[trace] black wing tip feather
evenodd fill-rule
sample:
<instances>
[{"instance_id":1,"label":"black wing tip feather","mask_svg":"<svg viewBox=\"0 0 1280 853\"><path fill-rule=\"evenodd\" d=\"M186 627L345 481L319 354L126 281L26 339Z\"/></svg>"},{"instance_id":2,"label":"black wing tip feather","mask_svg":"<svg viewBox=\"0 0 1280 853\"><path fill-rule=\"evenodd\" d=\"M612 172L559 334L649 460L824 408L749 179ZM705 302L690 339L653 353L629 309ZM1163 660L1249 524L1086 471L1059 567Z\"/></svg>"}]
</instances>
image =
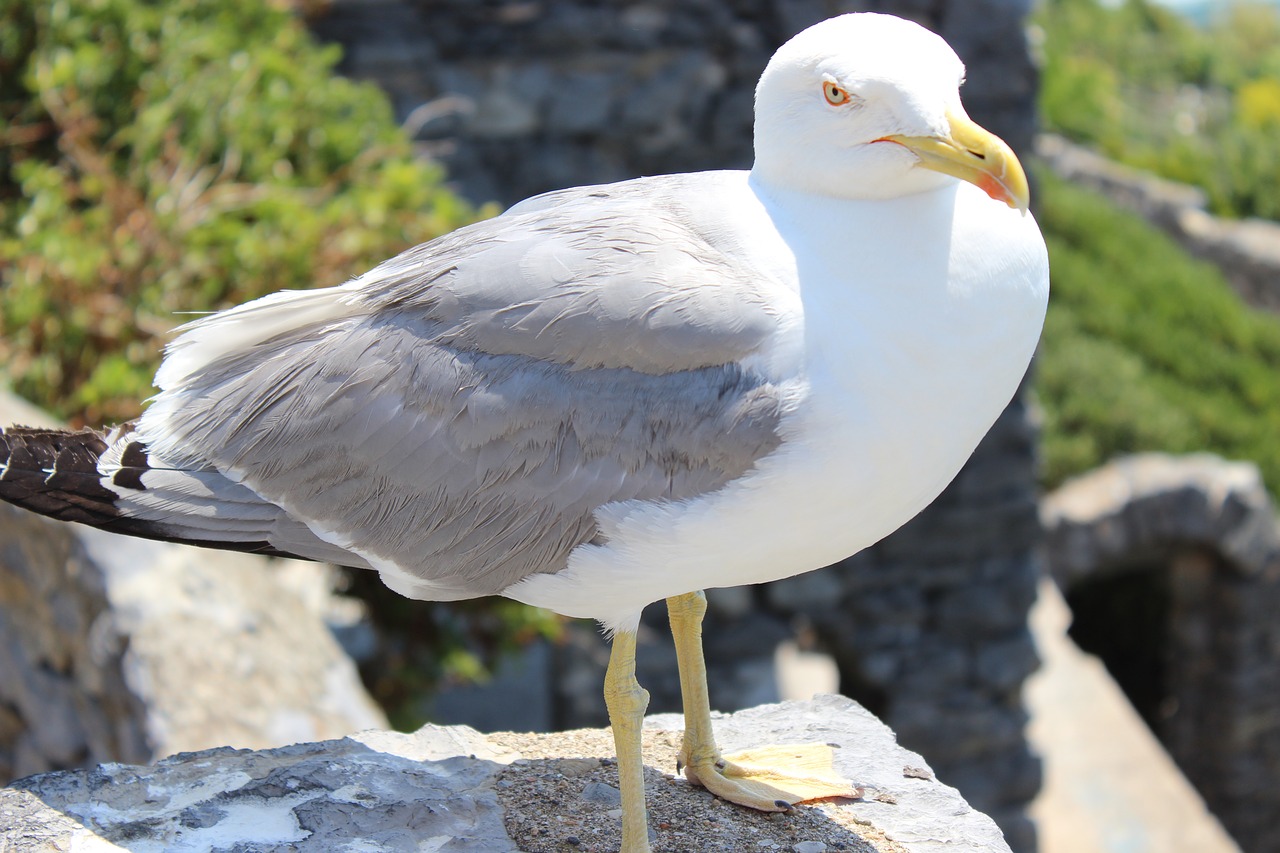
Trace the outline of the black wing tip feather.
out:
<instances>
[{"instance_id":1,"label":"black wing tip feather","mask_svg":"<svg viewBox=\"0 0 1280 853\"><path fill-rule=\"evenodd\" d=\"M59 520L76 521L92 524L117 516L113 506L116 495L101 485L97 469L97 460L108 447L105 435L92 429L75 431L16 426L0 430L0 499Z\"/></svg>"},{"instance_id":2,"label":"black wing tip feather","mask_svg":"<svg viewBox=\"0 0 1280 853\"><path fill-rule=\"evenodd\" d=\"M121 494L105 486L97 462L109 446L107 433L91 429L72 430L14 426L0 429L0 500L60 521L77 522L119 534L209 548L299 559L309 558L282 551L265 541L216 541L196 539L177 534L162 523L126 516L116 504ZM111 485L136 491L145 489L141 478L149 468L146 446L132 439L122 452L120 468L111 475ZM131 424L119 429L126 441Z\"/></svg>"}]
</instances>

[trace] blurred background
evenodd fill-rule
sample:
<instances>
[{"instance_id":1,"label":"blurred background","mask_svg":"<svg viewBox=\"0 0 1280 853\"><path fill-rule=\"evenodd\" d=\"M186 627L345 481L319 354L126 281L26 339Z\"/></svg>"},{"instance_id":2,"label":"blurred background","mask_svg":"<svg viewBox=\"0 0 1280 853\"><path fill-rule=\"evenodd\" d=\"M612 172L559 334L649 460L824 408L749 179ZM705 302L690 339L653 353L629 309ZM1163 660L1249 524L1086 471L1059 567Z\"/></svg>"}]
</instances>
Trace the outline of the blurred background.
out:
<instances>
[{"instance_id":1,"label":"blurred background","mask_svg":"<svg viewBox=\"0 0 1280 853\"><path fill-rule=\"evenodd\" d=\"M895 536L833 568L766 586L712 591L706 636L713 705L725 711L832 690L860 700L1003 830L1015 852L1280 850L1280 554L1271 494L1280 475L1280 157L1280 14L1272 3L1071 0L240 0L3 0L0 4L0 380L4 421L122 422L138 414L168 332L187 317L281 289L338 284L396 252L545 190L664 172L751 166L751 88L773 49L802 28L843 11L886 10L939 31L968 64L964 100L972 117L1010 142L1034 174L1034 210L1050 247L1054 292L1039 356L1022 390L947 493ZM143 543L120 546L0 506L0 779L108 760L147 762L179 749L272 745L388 724L467 723L483 730L546 730L606 724L599 688L608 649L594 628L501 600L430 605L396 598L372 576ZM662 607L646 612L639 671L656 711L678 710L678 680ZM356 661L364 685L331 675ZM254 652L253 639L270 639L270 662Z\"/></svg>"}]
</instances>

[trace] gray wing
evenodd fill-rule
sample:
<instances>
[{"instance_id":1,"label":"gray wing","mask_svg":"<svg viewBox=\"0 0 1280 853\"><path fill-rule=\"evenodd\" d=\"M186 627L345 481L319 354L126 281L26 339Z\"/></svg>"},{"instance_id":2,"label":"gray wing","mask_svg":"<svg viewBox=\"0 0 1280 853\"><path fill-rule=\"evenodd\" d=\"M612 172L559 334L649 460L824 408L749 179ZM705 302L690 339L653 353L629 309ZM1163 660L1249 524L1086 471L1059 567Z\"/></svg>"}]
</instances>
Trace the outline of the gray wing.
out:
<instances>
[{"instance_id":1,"label":"gray wing","mask_svg":"<svg viewBox=\"0 0 1280 853\"><path fill-rule=\"evenodd\" d=\"M742 235L726 234L697 207L716 174L670 176L554 192L520 203L502 216L407 251L376 270L377 286L362 289L360 302L369 308L412 311L438 325L439 341L473 351L528 356L582 368L621 367L643 372L662 373L728 364L752 355L778 325L770 297L778 284L737 258Z\"/></svg>"},{"instance_id":2,"label":"gray wing","mask_svg":"<svg viewBox=\"0 0 1280 853\"><path fill-rule=\"evenodd\" d=\"M323 542L346 549L420 598L460 598L496 593L530 573L559 571L575 546L600 539L593 513L600 505L621 500L682 500L713 490L742 474L777 445L783 390L739 363L765 346L778 321L769 309L771 281L726 253L680 202L683 186L642 181L556 194L408 251L344 288L271 298L197 323L178 341L159 379L162 391L137 428L159 468L215 470L301 521Z\"/></svg>"}]
</instances>

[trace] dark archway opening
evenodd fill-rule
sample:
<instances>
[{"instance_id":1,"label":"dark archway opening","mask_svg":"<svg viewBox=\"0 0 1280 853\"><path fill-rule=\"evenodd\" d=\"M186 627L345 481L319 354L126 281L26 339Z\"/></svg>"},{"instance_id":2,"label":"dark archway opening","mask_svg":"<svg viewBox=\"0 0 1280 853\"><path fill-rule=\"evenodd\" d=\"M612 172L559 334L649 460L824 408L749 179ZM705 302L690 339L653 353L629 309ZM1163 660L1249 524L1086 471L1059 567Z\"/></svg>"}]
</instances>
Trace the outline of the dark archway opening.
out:
<instances>
[{"instance_id":1,"label":"dark archway opening","mask_svg":"<svg viewBox=\"0 0 1280 853\"><path fill-rule=\"evenodd\" d=\"M1171 710L1171 688L1169 666L1171 647L1170 624L1172 593L1168 568L1164 561L1154 560L1114 569L1077 583L1065 593L1073 618L1068 634L1081 649L1099 658L1152 731L1163 740L1163 724Z\"/></svg>"},{"instance_id":2,"label":"dark archway opening","mask_svg":"<svg viewBox=\"0 0 1280 853\"><path fill-rule=\"evenodd\" d=\"M838 659L839 685L840 694L852 698L878 718L883 719L888 715L890 702L887 691L864 676L859 666L846 666Z\"/></svg>"}]
</instances>

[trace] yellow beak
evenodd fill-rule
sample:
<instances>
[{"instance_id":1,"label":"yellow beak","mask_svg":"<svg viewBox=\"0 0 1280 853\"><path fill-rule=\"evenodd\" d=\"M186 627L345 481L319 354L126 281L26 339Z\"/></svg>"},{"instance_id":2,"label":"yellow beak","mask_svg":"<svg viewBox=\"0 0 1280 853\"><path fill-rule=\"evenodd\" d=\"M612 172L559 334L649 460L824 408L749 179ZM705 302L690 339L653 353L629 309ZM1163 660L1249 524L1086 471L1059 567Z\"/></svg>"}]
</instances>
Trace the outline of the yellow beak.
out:
<instances>
[{"instance_id":1,"label":"yellow beak","mask_svg":"<svg viewBox=\"0 0 1280 853\"><path fill-rule=\"evenodd\" d=\"M897 143L911 150L920 160L919 166L953 176L976 185L993 198L1025 213L1029 204L1029 187L1025 173L1016 156L1006 143L966 117L948 112L949 132L944 136L917 136L891 135L879 140Z\"/></svg>"}]
</instances>

